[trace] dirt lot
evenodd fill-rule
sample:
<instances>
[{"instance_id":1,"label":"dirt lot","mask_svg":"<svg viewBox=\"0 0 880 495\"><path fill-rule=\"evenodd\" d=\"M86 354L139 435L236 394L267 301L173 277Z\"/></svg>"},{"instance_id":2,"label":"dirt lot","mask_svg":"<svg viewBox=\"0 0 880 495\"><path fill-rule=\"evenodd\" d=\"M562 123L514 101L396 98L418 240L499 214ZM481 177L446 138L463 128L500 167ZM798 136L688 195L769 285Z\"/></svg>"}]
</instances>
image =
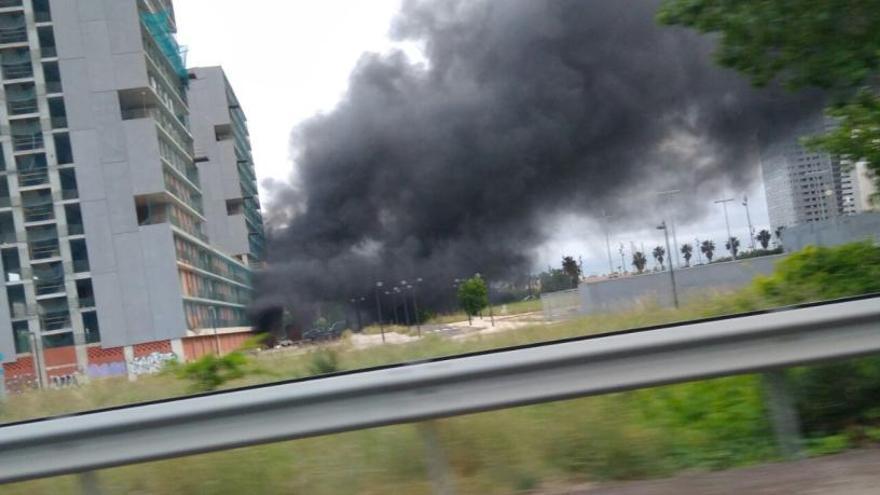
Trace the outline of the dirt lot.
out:
<instances>
[{"instance_id":1,"label":"dirt lot","mask_svg":"<svg viewBox=\"0 0 880 495\"><path fill-rule=\"evenodd\" d=\"M880 449L869 449L849 452L837 455L786 463L780 463L720 472L683 475L672 479L586 486L544 492L540 495L769 495L786 494L809 495L880 495Z\"/></svg>"}]
</instances>

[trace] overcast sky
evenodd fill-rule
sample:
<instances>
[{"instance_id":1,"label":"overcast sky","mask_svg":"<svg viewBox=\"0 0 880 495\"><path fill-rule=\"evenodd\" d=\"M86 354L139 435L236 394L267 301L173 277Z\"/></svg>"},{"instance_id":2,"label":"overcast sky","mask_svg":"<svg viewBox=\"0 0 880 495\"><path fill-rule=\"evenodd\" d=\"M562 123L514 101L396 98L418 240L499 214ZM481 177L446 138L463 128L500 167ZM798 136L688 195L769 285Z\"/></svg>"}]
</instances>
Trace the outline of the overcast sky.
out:
<instances>
[{"instance_id":1,"label":"overcast sky","mask_svg":"<svg viewBox=\"0 0 880 495\"><path fill-rule=\"evenodd\" d=\"M245 9L240 0L175 0L180 42L188 47L188 65L193 66L222 65L247 113L258 179L287 180L294 166L290 158L289 137L296 124L317 113L331 110L346 90L349 74L364 51L386 51L395 46L388 36L390 24L400 5L400 0L249 0ZM562 254L584 257L586 272L607 272L608 263L604 238L587 237L584 233L598 231L590 220L565 218L557 225L548 225L548 242L537 250L537 267L557 265ZM759 183L749 191L729 191L727 196L740 198L729 209L732 232L747 246L747 223L744 209L740 204L743 194L749 194L753 222L756 228L765 228L768 224L764 191ZM724 250L725 226L721 208L712 204L712 199L707 199L704 212L709 215L691 225L678 225L679 243L693 242L694 237L714 239L719 253ZM631 242L640 247L643 242L647 250L662 242L662 234L649 225L641 232L620 232L613 228L613 218L611 224L614 267L620 266L619 244L624 243L629 264ZM646 223L653 224L656 218L646 218Z\"/></svg>"}]
</instances>

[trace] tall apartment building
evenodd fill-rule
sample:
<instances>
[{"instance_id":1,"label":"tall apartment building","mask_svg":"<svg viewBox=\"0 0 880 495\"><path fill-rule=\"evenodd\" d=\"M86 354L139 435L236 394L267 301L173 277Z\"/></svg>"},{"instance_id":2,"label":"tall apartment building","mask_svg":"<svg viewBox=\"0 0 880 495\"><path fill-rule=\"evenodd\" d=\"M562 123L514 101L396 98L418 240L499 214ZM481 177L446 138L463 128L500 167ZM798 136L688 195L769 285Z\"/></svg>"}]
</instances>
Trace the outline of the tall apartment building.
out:
<instances>
[{"instance_id":1,"label":"tall apartment building","mask_svg":"<svg viewBox=\"0 0 880 495\"><path fill-rule=\"evenodd\" d=\"M207 233L213 245L252 266L259 266L264 256L264 231L246 117L236 96L221 67L190 68L189 94L190 108L192 112L191 127L195 142L195 153L204 193L203 203L207 224Z\"/></svg>"},{"instance_id":2,"label":"tall apartment building","mask_svg":"<svg viewBox=\"0 0 880 495\"><path fill-rule=\"evenodd\" d=\"M833 127L833 123L823 118L818 118L793 130L788 138L772 145L762 155L762 170L771 228L787 227L859 213L871 207L866 198L873 186L870 179L861 168L848 166L828 154L810 151L800 144L800 137L822 133Z\"/></svg>"},{"instance_id":3,"label":"tall apartment building","mask_svg":"<svg viewBox=\"0 0 880 495\"><path fill-rule=\"evenodd\" d=\"M263 238L259 212L243 207L246 200L258 205L253 179L244 120L224 77L228 98L220 105L230 115L231 140L222 132L206 140L207 160L197 156L191 123L217 120L211 101L198 107L211 117L193 116L188 88L200 79L191 79L175 37L175 18L170 0L0 0L0 264L4 285L0 293L0 353L8 384L16 376L46 384L52 377L80 373L105 375L119 372L120 366L157 351L189 356L200 353L200 346L221 347L221 339L240 339L249 330L246 309L252 297L250 263L259 260ZM225 169L215 177L214 164L224 164L228 140L242 156L237 194ZM249 229L237 228L236 198ZM216 209L220 197L228 205L225 218Z\"/></svg>"}]
</instances>

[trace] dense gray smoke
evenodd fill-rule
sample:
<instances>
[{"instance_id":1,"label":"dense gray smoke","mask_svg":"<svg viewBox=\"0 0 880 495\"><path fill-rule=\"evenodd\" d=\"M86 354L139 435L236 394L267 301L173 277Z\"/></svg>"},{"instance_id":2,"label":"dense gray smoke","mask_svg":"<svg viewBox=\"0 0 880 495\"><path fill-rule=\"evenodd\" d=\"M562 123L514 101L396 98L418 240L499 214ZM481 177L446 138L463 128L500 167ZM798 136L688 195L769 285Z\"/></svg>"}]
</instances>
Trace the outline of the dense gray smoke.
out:
<instances>
[{"instance_id":1,"label":"dense gray smoke","mask_svg":"<svg viewBox=\"0 0 880 495\"><path fill-rule=\"evenodd\" d=\"M526 272L530 266L530 252L543 241L542 223L560 213L575 212L596 216L602 210L614 211L620 222L639 226L657 198L651 192L676 187L697 203L725 182L744 186L754 179L756 136L767 138L818 108L817 95L787 96L772 90L753 90L742 76L717 67L711 58L712 40L687 31L655 25L657 2L642 0L416 0L406 1L391 32L400 40L424 42L427 63L413 62L401 53L364 55L350 79L350 88L343 102L333 112L315 117L297 128L291 144L298 168L291 186L272 185L275 199L270 203L271 269L260 281L262 306L284 301L295 312L308 312L317 301L345 301L354 296L368 296L377 280L393 283L402 279L425 278L424 295L437 298L452 295L451 279L480 271L497 280Z\"/></svg>"}]
</instances>

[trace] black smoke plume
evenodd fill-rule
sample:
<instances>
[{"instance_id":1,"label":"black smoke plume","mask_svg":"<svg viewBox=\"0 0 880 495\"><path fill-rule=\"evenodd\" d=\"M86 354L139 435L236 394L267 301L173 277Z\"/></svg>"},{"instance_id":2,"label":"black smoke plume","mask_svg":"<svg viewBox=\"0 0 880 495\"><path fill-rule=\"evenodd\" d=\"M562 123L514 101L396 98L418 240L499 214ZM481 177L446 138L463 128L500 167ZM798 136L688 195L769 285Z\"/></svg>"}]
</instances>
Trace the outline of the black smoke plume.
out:
<instances>
[{"instance_id":1,"label":"black smoke plume","mask_svg":"<svg viewBox=\"0 0 880 495\"><path fill-rule=\"evenodd\" d=\"M351 75L349 92L334 111L308 120L294 131L292 147L297 167L290 186L270 183L271 269L260 278L260 307L286 303L299 318L312 318L315 303L365 297L371 303L376 280L391 284L421 276L427 302L452 295L451 279L479 271L498 281L530 270L530 252L544 240L543 224L560 213L595 215L603 209L615 212L619 222L642 226L656 199L652 192L676 187L697 205L725 183L745 186L754 179L756 136L768 137L819 108L817 95L788 96L774 90L754 90L741 75L719 68L712 59L712 39L683 30L655 25L656 1L630 0L406 0L391 32L399 40L423 43L427 61L410 61L403 53L365 54Z\"/></svg>"}]
</instances>

